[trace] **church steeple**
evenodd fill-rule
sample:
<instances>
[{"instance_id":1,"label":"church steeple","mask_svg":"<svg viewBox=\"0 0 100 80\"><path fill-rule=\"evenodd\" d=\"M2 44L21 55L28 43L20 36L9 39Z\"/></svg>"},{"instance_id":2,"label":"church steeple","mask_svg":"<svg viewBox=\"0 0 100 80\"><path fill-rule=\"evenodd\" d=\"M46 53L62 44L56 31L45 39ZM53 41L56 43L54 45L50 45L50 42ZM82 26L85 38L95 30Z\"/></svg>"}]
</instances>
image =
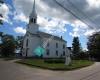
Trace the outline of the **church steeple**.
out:
<instances>
[{"instance_id":1,"label":"church steeple","mask_svg":"<svg viewBox=\"0 0 100 80\"><path fill-rule=\"evenodd\" d=\"M35 4L35 0L34 0L33 7L32 11L29 18L30 18L29 23L37 23L37 15L35 7L36 7Z\"/></svg>"}]
</instances>

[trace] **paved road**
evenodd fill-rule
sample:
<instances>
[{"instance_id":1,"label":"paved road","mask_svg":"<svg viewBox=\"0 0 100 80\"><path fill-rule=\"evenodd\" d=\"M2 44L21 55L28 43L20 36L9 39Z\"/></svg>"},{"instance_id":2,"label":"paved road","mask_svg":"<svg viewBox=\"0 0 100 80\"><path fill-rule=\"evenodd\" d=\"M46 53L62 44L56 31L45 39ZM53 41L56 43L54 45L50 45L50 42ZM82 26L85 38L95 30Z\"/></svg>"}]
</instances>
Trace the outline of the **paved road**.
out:
<instances>
[{"instance_id":1,"label":"paved road","mask_svg":"<svg viewBox=\"0 0 100 80\"><path fill-rule=\"evenodd\" d=\"M13 63L13 61L6 61L0 60L0 80L100 80L100 63L98 62L97 62L93 65L79 70L69 71L53 71L38 69L29 67L24 65Z\"/></svg>"}]
</instances>

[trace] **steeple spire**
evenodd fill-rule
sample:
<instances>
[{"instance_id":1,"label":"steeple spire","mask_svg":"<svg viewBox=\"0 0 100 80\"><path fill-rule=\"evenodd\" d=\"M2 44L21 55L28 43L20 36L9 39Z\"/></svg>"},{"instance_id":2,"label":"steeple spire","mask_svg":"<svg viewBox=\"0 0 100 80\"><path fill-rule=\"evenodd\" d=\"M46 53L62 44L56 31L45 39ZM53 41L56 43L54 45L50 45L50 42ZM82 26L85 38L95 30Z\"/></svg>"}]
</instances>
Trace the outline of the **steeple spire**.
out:
<instances>
[{"instance_id":1,"label":"steeple spire","mask_svg":"<svg viewBox=\"0 0 100 80\"><path fill-rule=\"evenodd\" d=\"M37 16L36 11L35 7L36 8L35 4L35 0L34 0L33 7L32 11L31 16L35 16L33 17Z\"/></svg>"},{"instance_id":2,"label":"steeple spire","mask_svg":"<svg viewBox=\"0 0 100 80\"><path fill-rule=\"evenodd\" d=\"M37 21L37 16L36 9L34 8L36 8L35 4L35 0L34 0L32 12L31 11L30 17L31 23L33 19L33 22L35 22ZM34 21L34 20L35 20L36 21Z\"/></svg>"},{"instance_id":3,"label":"steeple spire","mask_svg":"<svg viewBox=\"0 0 100 80\"><path fill-rule=\"evenodd\" d=\"M34 12L35 10L35 0L34 0L33 7Z\"/></svg>"}]
</instances>

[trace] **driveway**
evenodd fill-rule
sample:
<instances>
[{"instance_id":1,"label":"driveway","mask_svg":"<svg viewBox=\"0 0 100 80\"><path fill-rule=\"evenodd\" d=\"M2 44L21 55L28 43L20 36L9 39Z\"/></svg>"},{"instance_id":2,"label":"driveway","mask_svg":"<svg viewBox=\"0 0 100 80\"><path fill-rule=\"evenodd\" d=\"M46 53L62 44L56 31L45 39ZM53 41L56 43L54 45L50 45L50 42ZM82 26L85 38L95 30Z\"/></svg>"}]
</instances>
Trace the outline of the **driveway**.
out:
<instances>
[{"instance_id":1,"label":"driveway","mask_svg":"<svg viewBox=\"0 0 100 80\"><path fill-rule=\"evenodd\" d=\"M100 80L100 63L98 62L97 62L93 65L85 68L79 69L81 70L67 71L53 71L45 70L34 68L33 68L23 65L15 63L12 61L4 61L0 59L0 80Z\"/></svg>"}]
</instances>

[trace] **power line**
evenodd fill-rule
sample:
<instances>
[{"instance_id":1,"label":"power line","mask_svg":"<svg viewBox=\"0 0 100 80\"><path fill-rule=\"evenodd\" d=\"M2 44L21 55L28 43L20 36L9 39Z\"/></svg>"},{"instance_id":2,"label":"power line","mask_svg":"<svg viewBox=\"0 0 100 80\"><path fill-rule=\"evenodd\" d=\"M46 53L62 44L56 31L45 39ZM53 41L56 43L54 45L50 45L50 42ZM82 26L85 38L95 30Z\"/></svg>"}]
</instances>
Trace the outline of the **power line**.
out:
<instances>
[{"instance_id":1,"label":"power line","mask_svg":"<svg viewBox=\"0 0 100 80\"><path fill-rule=\"evenodd\" d=\"M75 5L69 0L67 0L69 4L70 2L71 6L79 12L81 12L79 13L85 16L85 18L86 18L91 22L95 24L93 20L88 17L88 15L87 15L82 11L78 8L75 6L77 5Z\"/></svg>"},{"instance_id":2,"label":"power line","mask_svg":"<svg viewBox=\"0 0 100 80\"><path fill-rule=\"evenodd\" d=\"M85 24L93 29L94 29L94 27L88 24L79 17L72 12L72 11L67 8L66 8L61 4L55 0L54 0L57 4L65 10L72 14L74 17L78 19Z\"/></svg>"}]
</instances>

